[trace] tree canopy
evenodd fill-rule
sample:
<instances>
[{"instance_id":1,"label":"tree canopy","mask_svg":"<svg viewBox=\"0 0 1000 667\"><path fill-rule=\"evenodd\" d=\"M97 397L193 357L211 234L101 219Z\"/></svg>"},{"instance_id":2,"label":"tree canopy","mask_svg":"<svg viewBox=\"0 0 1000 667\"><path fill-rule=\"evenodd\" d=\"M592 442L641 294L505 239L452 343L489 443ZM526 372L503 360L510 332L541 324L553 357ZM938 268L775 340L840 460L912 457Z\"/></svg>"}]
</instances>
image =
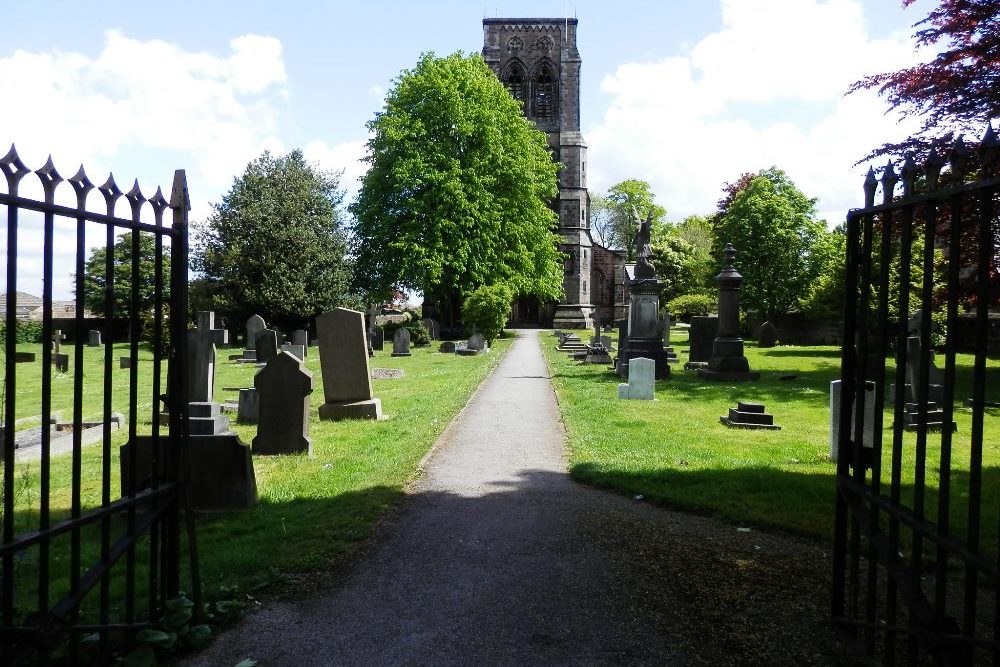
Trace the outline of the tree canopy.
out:
<instances>
[{"instance_id":1,"label":"tree canopy","mask_svg":"<svg viewBox=\"0 0 1000 667\"><path fill-rule=\"evenodd\" d=\"M133 251L132 244L132 232L126 232L118 236L113 246L113 313L106 312L105 303L107 249L103 246L94 248L85 264L83 285L85 309L101 317L120 316L129 316L132 283L131 276ZM156 251L154 235L139 233L139 312L141 317L146 318L152 313L156 294L154 282ZM166 245L163 249L162 276L162 293L163 303L168 303L170 292L170 248Z\"/></svg>"},{"instance_id":2,"label":"tree canopy","mask_svg":"<svg viewBox=\"0 0 1000 667\"><path fill-rule=\"evenodd\" d=\"M562 296L562 256L558 249L557 217L547 203L557 196L557 165L550 156L545 135L524 118L519 105L480 56L457 53L445 57L423 54L415 67L397 76L383 108L367 125L370 133L365 160L369 166L356 201L351 206L359 283L372 293L399 287L418 290L455 312L465 295L483 286L505 284L518 294L533 294L545 300Z\"/></svg>"},{"instance_id":3,"label":"tree canopy","mask_svg":"<svg viewBox=\"0 0 1000 667\"><path fill-rule=\"evenodd\" d=\"M217 310L237 318L245 318L255 313L282 324L295 325L322 312L345 303L349 298L351 267L348 261L340 207L343 197L338 174L325 173L307 163L298 149L278 158L267 151L249 164L205 222L199 225L192 266L203 274L202 288Z\"/></svg>"},{"instance_id":4,"label":"tree canopy","mask_svg":"<svg viewBox=\"0 0 1000 667\"><path fill-rule=\"evenodd\" d=\"M918 47L932 47L937 53L930 61L894 72L871 75L853 84L849 92L874 89L887 100L889 107L902 115L921 118L923 122L919 132L902 143L883 145L864 159L885 154L899 155L908 151L925 154L935 140L952 141L955 132L981 135L988 121L1000 117L1000 31L1000 4L995 0L938 0L937 7L915 25L914 39ZM915 0L903 0L903 7L909 6Z\"/></svg>"},{"instance_id":5,"label":"tree canopy","mask_svg":"<svg viewBox=\"0 0 1000 667\"><path fill-rule=\"evenodd\" d=\"M805 196L782 170L773 167L761 171L750 179L744 188L727 194L728 201L715 219L715 257L721 257L721 245L732 243L741 254L737 256L737 268L744 277L741 293L741 305L744 310L756 310L769 318L779 316L791 310L805 297L811 282L822 269L819 253L814 254L813 249L826 232L824 223L815 218L815 200Z\"/></svg>"},{"instance_id":6,"label":"tree canopy","mask_svg":"<svg viewBox=\"0 0 1000 667\"><path fill-rule=\"evenodd\" d=\"M653 217L652 224L653 232L663 225L667 209L655 203L655 197L648 182L635 179L629 179L613 185L604 195L593 195L591 203L591 227L601 243L610 249L625 250L627 254L627 261L632 261L636 258L633 243L636 230L636 211L644 218L652 211Z\"/></svg>"}]
</instances>

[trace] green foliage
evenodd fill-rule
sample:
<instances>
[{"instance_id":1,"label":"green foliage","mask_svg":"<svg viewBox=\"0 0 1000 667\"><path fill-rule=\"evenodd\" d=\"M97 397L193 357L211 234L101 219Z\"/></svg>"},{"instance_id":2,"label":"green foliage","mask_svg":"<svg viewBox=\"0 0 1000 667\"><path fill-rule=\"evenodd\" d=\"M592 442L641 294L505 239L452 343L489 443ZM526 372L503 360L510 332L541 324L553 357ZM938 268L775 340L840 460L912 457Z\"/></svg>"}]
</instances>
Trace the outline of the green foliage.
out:
<instances>
[{"instance_id":1,"label":"green foliage","mask_svg":"<svg viewBox=\"0 0 1000 667\"><path fill-rule=\"evenodd\" d=\"M17 343L37 343L41 342L42 330L42 323L34 321L25 321L17 320L15 328L15 337ZM0 321L0 344L4 344L6 340L6 322Z\"/></svg>"},{"instance_id":2,"label":"green foliage","mask_svg":"<svg viewBox=\"0 0 1000 667\"><path fill-rule=\"evenodd\" d=\"M491 345L501 332L509 317L511 305L514 295L512 290L504 285L493 285L482 287L474 291L467 296L463 305L463 319L467 325L475 326Z\"/></svg>"},{"instance_id":3,"label":"green foliage","mask_svg":"<svg viewBox=\"0 0 1000 667\"><path fill-rule=\"evenodd\" d=\"M679 296L667 302L667 311L677 319L690 319L691 316L703 316L715 312L717 304L717 298L706 294L693 293Z\"/></svg>"},{"instance_id":4,"label":"green foliage","mask_svg":"<svg viewBox=\"0 0 1000 667\"><path fill-rule=\"evenodd\" d=\"M425 345L430 343L430 336L428 331L423 322L412 317L401 323L388 322L383 328L386 339L391 341L392 337L396 330L403 328L407 329L410 333L411 345ZM411 313L405 313L407 316Z\"/></svg>"},{"instance_id":5,"label":"green foliage","mask_svg":"<svg viewBox=\"0 0 1000 667\"><path fill-rule=\"evenodd\" d=\"M212 303L215 310L241 321L255 313L280 326L296 326L306 319L346 303L351 275L340 207L344 195L339 183L340 175L321 171L306 162L301 151L297 150L278 158L267 152L249 164L205 222L201 226L192 266L204 275L197 292L199 299Z\"/></svg>"},{"instance_id":6,"label":"green foliage","mask_svg":"<svg viewBox=\"0 0 1000 667\"><path fill-rule=\"evenodd\" d=\"M842 227L830 232L825 232L818 239L811 256L817 265L815 271L817 277L810 285L800 307L803 312L813 318L828 321L839 320L843 315L845 274L846 270L846 236Z\"/></svg>"},{"instance_id":7,"label":"green foliage","mask_svg":"<svg viewBox=\"0 0 1000 667\"><path fill-rule=\"evenodd\" d=\"M731 242L738 251L736 266L744 278L741 290L741 307L744 311L756 310L769 320L795 309L815 278L821 262L812 261L810 256L817 241L825 231L824 222L815 219L815 200L807 198L781 170L773 167L762 171L732 197L731 202L715 219L716 257L721 257L721 246Z\"/></svg>"},{"instance_id":8,"label":"green foliage","mask_svg":"<svg viewBox=\"0 0 1000 667\"><path fill-rule=\"evenodd\" d=\"M692 291L698 288L697 279L697 260L694 249L687 241L672 233L665 233L654 239L651 245L652 254L651 259L659 278L665 285L661 293L661 299L669 300L675 297Z\"/></svg>"},{"instance_id":9,"label":"green foliage","mask_svg":"<svg viewBox=\"0 0 1000 667\"><path fill-rule=\"evenodd\" d=\"M156 666L160 660L187 650L198 650L206 646L213 636L213 627L218 628L232 623L242 617L245 611L244 602L234 599L219 600L204 603L200 619L206 622L195 623L194 603L182 592L178 597L167 601L165 611L156 628L144 628L135 637L136 647L122 660L121 664L135 667ZM227 594L235 595L235 588L224 589Z\"/></svg>"},{"instance_id":10,"label":"green foliage","mask_svg":"<svg viewBox=\"0 0 1000 667\"><path fill-rule=\"evenodd\" d=\"M367 124L371 135L367 147L368 170L356 201L349 207L355 218L354 235L360 288L372 292L404 287L421 291L426 296L451 302L483 285L505 283L521 294L532 294L547 300L561 297L563 277L559 238L553 231L558 219L547 203L557 196L557 165L548 154L546 137L521 115L520 107L479 55L454 54L443 58L425 53L412 70L403 70L386 98L385 107Z\"/></svg>"},{"instance_id":11,"label":"green foliage","mask_svg":"<svg viewBox=\"0 0 1000 667\"><path fill-rule=\"evenodd\" d=\"M98 316L105 317L130 315L132 257L132 232L126 232L117 237L113 247L113 296L112 303L114 314L106 312L105 304L107 249L102 246L94 249L85 264L83 284L85 308ZM139 233L139 252L137 256L139 273L139 298L138 307L141 316L147 316L152 312L155 296L155 272L156 250L154 235ZM165 303L170 296L170 247L164 245L162 267L162 297Z\"/></svg>"},{"instance_id":12,"label":"green foliage","mask_svg":"<svg viewBox=\"0 0 1000 667\"><path fill-rule=\"evenodd\" d=\"M719 264L713 253L713 249L715 241L712 220L711 216L690 215L679 222L667 227L666 231L687 242L692 248L690 260L694 287L691 291L706 289L711 290L715 288L714 277L719 269Z\"/></svg>"},{"instance_id":13,"label":"green foliage","mask_svg":"<svg viewBox=\"0 0 1000 667\"><path fill-rule=\"evenodd\" d=\"M635 179L629 179L616 184L603 195L593 195L591 203L591 226L601 242L608 248L627 251L627 261L633 261L635 257L634 239L637 226L636 213L645 218L651 211L653 215L652 227L654 234L658 228L663 226L667 210L655 203L655 197L648 182Z\"/></svg>"}]
</instances>

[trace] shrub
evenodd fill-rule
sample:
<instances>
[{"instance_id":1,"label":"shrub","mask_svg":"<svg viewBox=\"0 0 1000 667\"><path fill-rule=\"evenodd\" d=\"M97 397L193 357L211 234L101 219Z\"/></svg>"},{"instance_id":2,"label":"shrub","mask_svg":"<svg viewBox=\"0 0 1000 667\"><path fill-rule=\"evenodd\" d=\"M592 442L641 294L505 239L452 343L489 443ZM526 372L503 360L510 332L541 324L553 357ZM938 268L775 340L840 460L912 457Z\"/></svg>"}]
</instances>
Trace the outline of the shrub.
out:
<instances>
[{"instance_id":1,"label":"shrub","mask_svg":"<svg viewBox=\"0 0 1000 667\"><path fill-rule=\"evenodd\" d=\"M705 294L696 294L688 294L677 297L668 302L667 309L673 316L680 320L688 320L693 316L699 316L708 315L716 310L716 297Z\"/></svg>"},{"instance_id":2,"label":"shrub","mask_svg":"<svg viewBox=\"0 0 1000 667\"><path fill-rule=\"evenodd\" d=\"M42 323L34 321L18 321L15 330L15 339L17 343L37 343L41 342L42 330ZM6 323L0 320L0 343L5 343L6 339Z\"/></svg>"},{"instance_id":3,"label":"shrub","mask_svg":"<svg viewBox=\"0 0 1000 667\"><path fill-rule=\"evenodd\" d=\"M416 320L411 320L399 323L389 322L382 328L386 339L391 341L392 337L396 330L403 328L407 329L410 333L411 345L423 345L431 343L429 333L422 321Z\"/></svg>"},{"instance_id":4,"label":"shrub","mask_svg":"<svg viewBox=\"0 0 1000 667\"><path fill-rule=\"evenodd\" d=\"M470 326L475 326L491 345L499 335L507 321L514 296L513 291L505 285L495 285L483 286L467 295L463 304L463 321Z\"/></svg>"}]
</instances>

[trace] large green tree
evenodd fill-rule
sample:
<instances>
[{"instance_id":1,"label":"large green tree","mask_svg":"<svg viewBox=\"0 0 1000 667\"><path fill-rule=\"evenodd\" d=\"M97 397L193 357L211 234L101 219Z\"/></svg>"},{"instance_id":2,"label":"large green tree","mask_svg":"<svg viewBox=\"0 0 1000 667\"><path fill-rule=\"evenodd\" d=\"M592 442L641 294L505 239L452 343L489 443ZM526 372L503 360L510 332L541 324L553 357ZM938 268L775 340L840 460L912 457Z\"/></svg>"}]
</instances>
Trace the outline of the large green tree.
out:
<instances>
[{"instance_id":1,"label":"large green tree","mask_svg":"<svg viewBox=\"0 0 1000 667\"><path fill-rule=\"evenodd\" d=\"M423 54L414 68L400 73L386 99L385 107L370 121L366 160L369 166L356 201L349 207L355 218L354 235L359 284L372 294L394 288L417 289L439 307L438 316L452 321L466 294L486 285L506 285L519 294L533 294L543 299L556 299L562 295L562 259L554 229L558 219L548 204L557 195L557 166L549 154L545 136L523 117L519 104L508 92L480 56L457 53L445 57Z\"/></svg>"},{"instance_id":2,"label":"large green tree","mask_svg":"<svg viewBox=\"0 0 1000 667\"><path fill-rule=\"evenodd\" d=\"M113 248L112 262L113 294L112 303L113 313L107 312L105 297L107 282L107 249L102 246L93 249L85 264L83 285L85 309L101 317L128 317L131 313L133 232L125 232L116 238ZM155 285L155 269L156 251L154 235L146 233L139 233L138 273L139 298L138 309L141 318L148 318L152 313L156 294ZM162 297L165 304L169 299L170 259L169 246L163 248L162 279Z\"/></svg>"},{"instance_id":3,"label":"large green tree","mask_svg":"<svg viewBox=\"0 0 1000 667\"><path fill-rule=\"evenodd\" d=\"M199 225L193 267L204 275L199 294L206 294L216 310L240 320L257 313L284 326L297 325L319 313L347 302L351 276L340 207L343 197L338 175L324 172L306 162L300 150L277 157L268 152L250 162L206 221Z\"/></svg>"},{"instance_id":4,"label":"large green tree","mask_svg":"<svg viewBox=\"0 0 1000 667\"><path fill-rule=\"evenodd\" d=\"M655 196L648 182L635 179L629 179L613 185L604 195L596 194L592 197L591 208L591 226L600 243L611 249L625 250L627 254L627 261L635 261L635 250L633 242L637 227L636 212L644 218L652 211L653 217L652 222L653 234L664 224L667 209L655 203Z\"/></svg>"},{"instance_id":5,"label":"large green tree","mask_svg":"<svg viewBox=\"0 0 1000 667\"><path fill-rule=\"evenodd\" d=\"M802 193L782 170L773 167L761 171L750 179L740 178L747 185L733 192L728 192L715 219L715 256L719 258L723 244L732 243L740 253L737 257L737 268L744 277L741 292L741 305L744 310L756 310L768 319L779 317L796 307L806 295L811 283L823 268L823 263L813 249L826 232L825 223L816 219L815 201Z\"/></svg>"}]
</instances>

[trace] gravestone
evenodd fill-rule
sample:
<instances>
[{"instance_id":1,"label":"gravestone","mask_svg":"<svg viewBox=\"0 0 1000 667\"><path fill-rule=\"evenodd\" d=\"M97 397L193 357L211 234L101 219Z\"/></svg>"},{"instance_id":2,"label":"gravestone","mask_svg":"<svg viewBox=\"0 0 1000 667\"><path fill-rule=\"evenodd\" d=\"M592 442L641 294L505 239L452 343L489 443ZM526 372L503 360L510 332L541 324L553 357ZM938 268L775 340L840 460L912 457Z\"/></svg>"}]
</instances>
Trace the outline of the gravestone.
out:
<instances>
[{"instance_id":1,"label":"gravestone","mask_svg":"<svg viewBox=\"0 0 1000 667\"><path fill-rule=\"evenodd\" d=\"M309 344L308 331L303 329L297 329L292 331L290 341L292 345L301 346L303 349L303 356L299 358L304 359L308 354L308 348Z\"/></svg>"},{"instance_id":2,"label":"gravestone","mask_svg":"<svg viewBox=\"0 0 1000 667\"><path fill-rule=\"evenodd\" d=\"M651 244L652 212L644 220L637 218L638 227L635 238L636 250L636 263L633 272L633 279L628 282L629 294L627 346L622 345L616 369L620 376L625 377L631 372L630 359L635 358L651 359L655 366L655 379L665 379L670 377L670 369L663 345L659 315L659 296L665 284L657 277L655 266L651 262Z\"/></svg>"},{"instance_id":3,"label":"gravestone","mask_svg":"<svg viewBox=\"0 0 1000 667\"><path fill-rule=\"evenodd\" d=\"M64 335L62 331L57 329L53 331L52 338L52 352L58 355L61 351L61 343L66 340L66 336Z\"/></svg>"},{"instance_id":4,"label":"gravestone","mask_svg":"<svg viewBox=\"0 0 1000 667\"><path fill-rule=\"evenodd\" d=\"M401 327L396 330L393 339L393 351L391 356L396 357L400 357L411 356L410 347L410 333L405 327Z\"/></svg>"},{"instance_id":5,"label":"gravestone","mask_svg":"<svg viewBox=\"0 0 1000 667\"><path fill-rule=\"evenodd\" d=\"M440 340L440 326L438 322L431 318L424 318L422 321L428 332L430 340Z\"/></svg>"},{"instance_id":6,"label":"gravestone","mask_svg":"<svg viewBox=\"0 0 1000 667\"><path fill-rule=\"evenodd\" d=\"M210 328L188 330L186 339L187 351L188 432L190 445L187 449L189 461L187 482L189 497L195 510L247 509L256 502L257 489L250 448L229 430L229 418L221 413L220 405L214 401L215 335ZM135 456L135 491L149 488L151 482L154 440L152 436L139 436L120 448L120 467L123 496L131 489L131 458ZM158 438L159 460L165 460L171 436L167 432ZM160 413L161 422L170 422L170 414Z\"/></svg>"},{"instance_id":7,"label":"gravestone","mask_svg":"<svg viewBox=\"0 0 1000 667\"><path fill-rule=\"evenodd\" d=\"M61 353L53 353L53 362L55 365L56 371L62 373L69 373L69 355Z\"/></svg>"},{"instance_id":8,"label":"gravestone","mask_svg":"<svg viewBox=\"0 0 1000 667\"><path fill-rule=\"evenodd\" d=\"M215 328L215 313L212 311L198 311L196 321L198 330L210 333L216 346L224 345L228 345L229 341L229 333L225 328Z\"/></svg>"},{"instance_id":9,"label":"gravestone","mask_svg":"<svg viewBox=\"0 0 1000 667\"><path fill-rule=\"evenodd\" d=\"M358 311L341 308L337 308L316 318L325 402L319 409L320 419L340 420L348 418L381 419L381 400L372 396L365 331L364 314Z\"/></svg>"},{"instance_id":10,"label":"gravestone","mask_svg":"<svg viewBox=\"0 0 1000 667\"><path fill-rule=\"evenodd\" d=\"M32 363L36 361L36 354L33 352L15 352L14 363Z\"/></svg>"},{"instance_id":11,"label":"gravestone","mask_svg":"<svg viewBox=\"0 0 1000 667\"><path fill-rule=\"evenodd\" d=\"M98 347L102 346L102 342L101 331L97 330L90 330L88 333L88 343L87 343L89 347Z\"/></svg>"},{"instance_id":12,"label":"gravestone","mask_svg":"<svg viewBox=\"0 0 1000 667\"><path fill-rule=\"evenodd\" d=\"M486 352L490 350L487 342L483 335L475 332L469 339L467 343L467 348L476 350L480 352Z\"/></svg>"},{"instance_id":13,"label":"gravestone","mask_svg":"<svg viewBox=\"0 0 1000 667\"><path fill-rule=\"evenodd\" d=\"M728 414L720 417L720 423L732 428L775 430L780 430L781 426L774 424L773 415L766 413L764 404L739 401L736 408L730 408Z\"/></svg>"},{"instance_id":14,"label":"gravestone","mask_svg":"<svg viewBox=\"0 0 1000 667\"><path fill-rule=\"evenodd\" d=\"M259 395L256 388L241 388L239 394L237 412L237 420L242 423L257 423L259 416Z\"/></svg>"},{"instance_id":15,"label":"gravestone","mask_svg":"<svg viewBox=\"0 0 1000 667\"><path fill-rule=\"evenodd\" d=\"M127 369L131 368L132 362L132 358L127 356L122 356L119 360L120 365L120 369Z\"/></svg>"},{"instance_id":16,"label":"gravestone","mask_svg":"<svg viewBox=\"0 0 1000 667\"><path fill-rule=\"evenodd\" d=\"M256 374L254 382L259 398L258 432L252 443L253 452L260 454L277 454L312 453L312 442L308 436L310 395L313 390L312 374L306 369L301 359L283 351L269 362L265 368Z\"/></svg>"},{"instance_id":17,"label":"gravestone","mask_svg":"<svg viewBox=\"0 0 1000 667\"><path fill-rule=\"evenodd\" d=\"M245 347L243 357L246 361L252 361L256 360L256 336L266 329L266 324L262 317L256 314L247 319L245 326Z\"/></svg>"},{"instance_id":18,"label":"gravestone","mask_svg":"<svg viewBox=\"0 0 1000 667\"><path fill-rule=\"evenodd\" d=\"M620 376L624 376L629 372L621 367L627 365L626 356L628 339L627 334L627 319L618 321L618 354L615 358L614 364L616 373Z\"/></svg>"},{"instance_id":19,"label":"gravestone","mask_svg":"<svg viewBox=\"0 0 1000 667\"><path fill-rule=\"evenodd\" d=\"M456 353L456 343L453 341L445 341L440 344L439 348L439 352L446 353Z\"/></svg>"},{"instance_id":20,"label":"gravestone","mask_svg":"<svg viewBox=\"0 0 1000 667\"><path fill-rule=\"evenodd\" d=\"M760 375L750 370L749 362L744 355L743 341L739 334L739 289L743 279L733 265L736 251L732 244L727 243L724 249L724 264L722 270L715 279L719 289L718 319L719 329L712 347L712 354L707 367L698 369L699 377L717 381L745 381L759 379Z\"/></svg>"},{"instance_id":21,"label":"gravestone","mask_svg":"<svg viewBox=\"0 0 1000 667\"><path fill-rule=\"evenodd\" d=\"M265 364L275 357L279 351L278 334L276 330L270 329L264 329L257 334L254 340L256 356L256 362L259 364Z\"/></svg>"},{"instance_id":22,"label":"gravestone","mask_svg":"<svg viewBox=\"0 0 1000 667\"><path fill-rule=\"evenodd\" d=\"M776 346L778 341L778 331L776 326L769 321L765 321L761 326L758 335L758 348L771 348Z\"/></svg>"},{"instance_id":23,"label":"gravestone","mask_svg":"<svg viewBox=\"0 0 1000 667\"><path fill-rule=\"evenodd\" d=\"M662 319L662 336L663 344L665 348L670 346L670 338L671 318L669 312L664 312Z\"/></svg>"},{"instance_id":24,"label":"gravestone","mask_svg":"<svg viewBox=\"0 0 1000 667\"><path fill-rule=\"evenodd\" d=\"M718 316L692 316L689 331L689 363L707 363L711 357L713 343L718 331Z\"/></svg>"},{"instance_id":25,"label":"gravestone","mask_svg":"<svg viewBox=\"0 0 1000 667\"><path fill-rule=\"evenodd\" d=\"M921 340L918 336L911 336L907 338L906 371L905 377L907 382L906 391L907 402L916 403L919 397L919 392L915 389L920 386L920 373L923 360ZM928 386L928 400L940 403L943 399L943 393L944 374L942 370L937 368L933 350L929 350L928 355L927 382Z\"/></svg>"},{"instance_id":26,"label":"gravestone","mask_svg":"<svg viewBox=\"0 0 1000 667\"><path fill-rule=\"evenodd\" d=\"M830 459L835 463L838 459L838 446L840 434L840 421L842 401L842 384L840 380L830 381L830 428L829 451ZM865 381L864 408L864 419L862 441L866 451L863 459L870 459L874 445L875 419L875 381ZM853 438L860 397L856 397L851 416L851 434L848 438Z\"/></svg>"},{"instance_id":27,"label":"gravestone","mask_svg":"<svg viewBox=\"0 0 1000 667\"><path fill-rule=\"evenodd\" d=\"M305 359L307 347L306 346L289 343L285 343L281 345L281 351L289 353L301 360Z\"/></svg>"},{"instance_id":28,"label":"gravestone","mask_svg":"<svg viewBox=\"0 0 1000 667\"><path fill-rule=\"evenodd\" d=\"M654 360L641 357L634 357L629 360L628 383L618 384L618 398L634 400L654 400L655 378L656 366Z\"/></svg>"}]
</instances>

